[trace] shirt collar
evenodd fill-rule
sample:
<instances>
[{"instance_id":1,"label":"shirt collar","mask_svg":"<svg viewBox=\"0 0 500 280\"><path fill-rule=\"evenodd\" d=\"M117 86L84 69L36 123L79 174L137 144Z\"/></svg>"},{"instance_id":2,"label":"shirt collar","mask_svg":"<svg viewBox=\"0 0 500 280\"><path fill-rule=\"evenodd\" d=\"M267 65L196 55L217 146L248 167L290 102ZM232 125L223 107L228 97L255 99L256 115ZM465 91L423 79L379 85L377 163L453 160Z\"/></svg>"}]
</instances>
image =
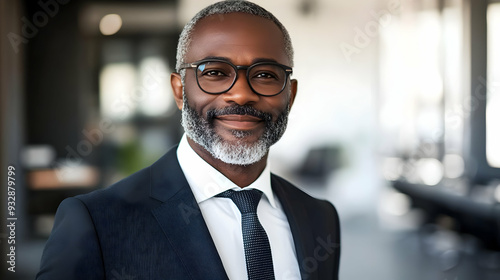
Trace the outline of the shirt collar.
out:
<instances>
[{"instance_id":1,"label":"shirt collar","mask_svg":"<svg viewBox=\"0 0 500 280\"><path fill-rule=\"evenodd\" d=\"M246 189L258 189L265 195L272 207L277 208L273 192L271 186L271 180L269 162L268 160L265 168L258 178L252 183L242 189L205 161L192 149L187 140L187 136L184 134L179 144L177 151L178 160L182 170L190 186L196 200L198 204L224 191L231 189L238 191Z\"/></svg>"}]
</instances>

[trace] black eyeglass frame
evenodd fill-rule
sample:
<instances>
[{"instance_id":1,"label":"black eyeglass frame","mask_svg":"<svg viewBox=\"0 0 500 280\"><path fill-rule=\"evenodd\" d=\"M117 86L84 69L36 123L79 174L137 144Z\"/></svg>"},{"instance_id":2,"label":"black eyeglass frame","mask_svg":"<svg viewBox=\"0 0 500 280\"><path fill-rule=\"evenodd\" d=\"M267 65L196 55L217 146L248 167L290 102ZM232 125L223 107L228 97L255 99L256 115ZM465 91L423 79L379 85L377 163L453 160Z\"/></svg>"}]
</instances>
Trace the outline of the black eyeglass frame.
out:
<instances>
[{"instance_id":1,"label":"black eyeglass frame","mask_svg":"<svg viewBox=\"0 0 500 280\"><path fill-rule=\"evenodd\" d=\"M207 91L201 87L198 79L198 75L195 75L197 82L199 88L204 92L208 94L216 95L228 92L233 87L237 80L239 75L239 70L246 70L246 79L249 86L254 93L260 96L270 97L278 95L283 92L288 82L290 76L293 72L292 67L275 62L270 61L258 62L248 66L239 65L235 65L227 60L219 59L204 59L191 63L187 63L181 64L179 70L186 69L190 68L197 69L201 64L209 62L219 62L226 63L232 67L235 71L236 75L232 83L229 88L223 91L214 93ZM255 67L262 65L273 65L277 66L281 68L285 71L285 81L281 89L278 93L270 95L261 94L254 89L251 84L249 74L251 69Z\"/></svg>"}]
</instances>

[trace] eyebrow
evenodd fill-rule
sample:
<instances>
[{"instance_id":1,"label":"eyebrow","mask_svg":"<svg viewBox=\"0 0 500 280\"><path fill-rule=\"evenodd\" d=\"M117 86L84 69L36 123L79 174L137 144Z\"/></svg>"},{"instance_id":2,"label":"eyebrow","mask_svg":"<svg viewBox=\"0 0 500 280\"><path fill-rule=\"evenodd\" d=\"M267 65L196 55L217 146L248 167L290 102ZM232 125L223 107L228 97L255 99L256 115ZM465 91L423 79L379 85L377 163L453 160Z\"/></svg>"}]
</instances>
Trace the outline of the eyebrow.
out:
<instances>
[{"instance_id":1,"label":"eyebrow","mask_svg":"<svg viewBox=\"0 0 500 280\"><path fill-rule=\"evenodd\" d=\"M258 63L261 62L273 62L278 63L275 59L267 58L254 58L251 63L252 64ZM230 62L234 64L231 60L231 59L227 57L215 56L207 56L201 59L202 60L211 59L215 59L224 60Z\"/></svg>"}]
</instances>

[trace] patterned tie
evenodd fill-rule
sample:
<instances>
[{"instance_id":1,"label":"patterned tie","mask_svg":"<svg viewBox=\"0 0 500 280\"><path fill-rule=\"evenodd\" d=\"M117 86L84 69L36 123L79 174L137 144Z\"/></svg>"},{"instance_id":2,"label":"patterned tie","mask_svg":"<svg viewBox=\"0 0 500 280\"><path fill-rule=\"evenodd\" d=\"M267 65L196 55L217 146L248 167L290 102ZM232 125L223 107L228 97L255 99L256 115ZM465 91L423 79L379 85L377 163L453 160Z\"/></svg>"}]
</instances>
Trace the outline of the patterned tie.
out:
<instances>
[{"instance_id":1,"label":"patterned tie","mask_svg":"<svg viewBox=\"0 0 500 280\"><path fill-rule=\"evenodd\" d=\"M271 249L267 235L264 229L258 219L256 210L259 202L262 195L261 191L254 189L240 191L228 190L217 195L217 197L221 197L230 198L235 204L241 212L242 228L246 263L248 278L250 280L268 280L275 279L274 275Z\"/></svg>"}]
</instances>

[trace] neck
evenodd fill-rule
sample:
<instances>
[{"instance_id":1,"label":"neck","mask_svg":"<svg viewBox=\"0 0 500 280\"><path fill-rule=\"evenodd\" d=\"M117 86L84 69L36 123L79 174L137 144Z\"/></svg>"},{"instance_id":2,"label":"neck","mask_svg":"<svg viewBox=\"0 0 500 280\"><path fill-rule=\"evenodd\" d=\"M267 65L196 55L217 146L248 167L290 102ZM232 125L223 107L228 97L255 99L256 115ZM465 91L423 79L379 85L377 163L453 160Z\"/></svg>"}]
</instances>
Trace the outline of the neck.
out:
<instances>
[{"instance_id":1,"label":"neck","mask_svg":"<svg viewBox=\"0 0 500 280\"><path fill-rule=\"evenodd\" d=\"M242 165L228 164L220 160L215 158L204 148L196 143L188 137L187 139L189 144L198 155L204 160L230 180L234 183L241 188L245 187L249 185L255 181L260 175L266 166L267 160L267 154L261 159L255 163L248 165Z\"/></svg>"}]
</instances>

